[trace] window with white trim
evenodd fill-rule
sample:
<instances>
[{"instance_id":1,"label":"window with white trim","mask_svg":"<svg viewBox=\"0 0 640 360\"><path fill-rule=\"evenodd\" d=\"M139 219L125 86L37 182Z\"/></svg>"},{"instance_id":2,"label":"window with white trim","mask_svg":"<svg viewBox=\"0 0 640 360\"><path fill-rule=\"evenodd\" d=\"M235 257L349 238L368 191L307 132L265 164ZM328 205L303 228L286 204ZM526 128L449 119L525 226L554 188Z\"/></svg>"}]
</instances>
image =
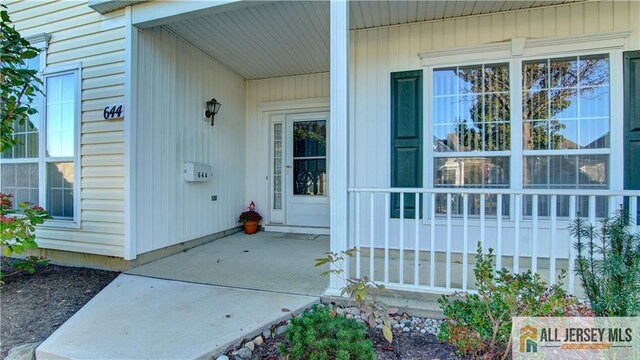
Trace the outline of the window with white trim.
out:
<instances>
[{"instance_id":1,"label":"window with white trim","mask_svg":"<svg viewBox=\"0 0 640 360\"><path fill-rule=\"evenodd\" d=\"M522 60L511 59L460 66L433 67L431 77L433 160L432 174L434 187L488 188L575 189L609 189L610 135L610 74L609 53L584 56L544 57ZM557 196L557 216L569 216L569 196ZM538 214L547 217L550 213L550 197L539 196ZM480 195L469 195L469 214L480 214ZM496 197L485 197L485 211L487 215L496 214ZM597 198L596 216L606 216L608 208L605 198ZM446 194L436 198L436 213L445 213L447 204ZM451 200L453 213L462 214L462 197L454 195ZM532 196L525 196L523 200L523 214L530 217L532 210ZM578 197L577 212L588 214L588 199ZM502 215L509 215L510 198L505 196L503 200ZM517 180L512 179L513 170L521 171ZM521 90L522 102L513 101ZM522 139L522 143L516 143L511 139ZM521 86L514 86L513 81L517 81ZM522 135L513 133L522 129Z\"/></svg>"},{"instance_id":2,"label":"window with white trim","mask_svg":"<svg viewBox=\"0 0 640 360\"><path fill-rule=\"evenodd\" d=\"M433 161L434 187L508 188L510 184L510 140L511 118L508 104L510 100L509 63L495 63L465 66L438 68L433 70L433 141L434 157ZM447 199L446 195L438 195L436 199L436 213L446 213ZM480 213L480 195L471 195L469 204L471 213ZM452 211L461 214L463 205L461 195L453 195ZM497 203L494 197L485 203L487 214L495 214ZM504 205L504 211L508 211L508 200Z\"/></svg>"},{"instance_id":3,"label":"window with white trim","mask_svg":"<svg viewBox=\"0 0 640 360\"><path fill-rule=\"evenodd\" d=\"M39 112L29 117L31 124L14 124L15 134L18 144L13 148L3 153L0 158L1 170L1 192L14 194L14 205L26 201L42 206L49 211L56 221L47 224L52 225L70 222L77 222L77 161L78 157L77 142L79 128L79 68L69 68L61 71L41 73L43 83L42 92L46 95L38 94L32 104ZM40 70L40 58L42 54L28 62L27 67Z\"/></svg>"}]
</instances>

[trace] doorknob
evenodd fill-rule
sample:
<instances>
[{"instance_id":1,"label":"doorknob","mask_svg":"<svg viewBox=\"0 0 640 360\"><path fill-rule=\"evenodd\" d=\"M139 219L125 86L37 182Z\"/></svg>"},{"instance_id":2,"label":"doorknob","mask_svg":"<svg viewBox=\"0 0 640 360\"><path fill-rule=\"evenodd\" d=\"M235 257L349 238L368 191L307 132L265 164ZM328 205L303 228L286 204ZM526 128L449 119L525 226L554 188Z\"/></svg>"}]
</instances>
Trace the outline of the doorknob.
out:
<instances>
[{"instance_id":1,"label":"doorknob","mask_svg":"<svg viewBox=\"0 0 640 360\"><path fill-rule=\"evenodd\" d=\"M287 165L286 168L292 168L292 166L291 165Z\"/></svg>"}]
</instances>

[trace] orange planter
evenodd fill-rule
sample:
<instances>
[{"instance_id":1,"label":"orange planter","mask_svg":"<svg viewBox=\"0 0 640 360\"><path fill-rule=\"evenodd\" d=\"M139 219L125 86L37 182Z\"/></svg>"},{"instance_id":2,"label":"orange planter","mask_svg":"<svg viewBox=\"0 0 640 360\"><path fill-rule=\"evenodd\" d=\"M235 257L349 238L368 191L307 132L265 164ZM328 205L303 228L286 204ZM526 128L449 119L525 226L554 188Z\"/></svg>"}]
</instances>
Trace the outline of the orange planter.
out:
<instances>
[{"instance_id":1,"label":"orange planter","mask_svg":"<svg viewBox=\"0 0 640 360\"><path fill-rule=\"evenodd\" d=\"M243 224L245 234L255 234L258 230L258 225L259 223L255 221L248 221Z\"/></svg>"}]
</instances>

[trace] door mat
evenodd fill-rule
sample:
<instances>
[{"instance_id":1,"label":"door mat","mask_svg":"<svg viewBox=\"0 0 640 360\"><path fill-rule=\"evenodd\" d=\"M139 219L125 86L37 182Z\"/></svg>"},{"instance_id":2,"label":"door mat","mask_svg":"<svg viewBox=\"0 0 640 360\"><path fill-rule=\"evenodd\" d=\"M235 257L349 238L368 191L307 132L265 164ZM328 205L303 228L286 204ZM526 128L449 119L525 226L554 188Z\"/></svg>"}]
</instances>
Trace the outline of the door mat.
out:
<instances>
[{"instance_id":1,"label":"door mat","mask_svg":"<svg viewBox=\"0 0 640 360\"><path fill-rule=\"evenodd\" d=\"M276 238L288 239L301 240L314 240L320 235L314 234L306 234L286 233L281 233L280 235L275 237Z\"/></svg>"}]
</instances>

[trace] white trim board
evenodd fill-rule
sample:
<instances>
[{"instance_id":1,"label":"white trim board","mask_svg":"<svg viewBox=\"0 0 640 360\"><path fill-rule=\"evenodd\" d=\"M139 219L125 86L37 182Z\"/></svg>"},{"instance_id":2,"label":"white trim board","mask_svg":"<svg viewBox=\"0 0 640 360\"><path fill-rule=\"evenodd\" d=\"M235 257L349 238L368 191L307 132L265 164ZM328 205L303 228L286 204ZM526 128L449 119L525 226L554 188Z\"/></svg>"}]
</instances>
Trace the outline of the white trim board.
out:
<instances>
[{"instance_id":1,"label":"white trim board","mask_svg":"<svg viewBox=\"0 0 640 360\"><path fill-rule=\"evenodd\" d=\"M277 225L264 225L264 232L277 232L288 233L305 234L330 235L330 228L326 227L301 227L297 226Z\"/></svg>"},{"instance_id":2,"label":"white trim board","mask_svg":"<svg viewBox=\"0 0 640 360\"><path fill-rule=\"evenodd\" d=\"M277 210L273 210L273 178L274 174L273 153L273 124L282 122L283 142L286 137L286 123L285 118L287 114L314 112L329 112L329 98L308 98L310 99L287 100L267 102L260 103L259 107L263 121L268 127L268 140L263 149L266 156L266 163L269 164L268 169L268 183L267 187L269 192L267 199L268 212L266 221L285 221L286 206L283 197L282 208ZM284 160L282 163L282 174L284 177ZM284 182L282 191L284 191Z\"/></svg>"},{"instance_id":3,"label":"white trim board","mask_svg":"<svg viewBox=\"0 0 640 360\"><path fill-rule=\"evenodd\" d=\"M305 110L320 108L324 108L328 109L330 105L329 98L311 98L309 99L289 100L266 102L260 103L260 108L262 112L275 112L280 111L289 113L294 112L297 110Z\"/></svg>"},{"instance_id":4,"label":"white trim board","mask_svg":"<svg viewBox=\"0 0 640 360\"><path fill-rule=\"evenodd\" d=\"M632 32L631 30L619 31L571 36L539 39L521 37L513 38L507 41L494 43L421 52L417 53L424 67L428 66L448 64L455 62L501 59L514 57L541 56L552 56L556 54L563 54L576 51L606 51L624 48L626 40Z\"/></svg>"}]
</instances>

